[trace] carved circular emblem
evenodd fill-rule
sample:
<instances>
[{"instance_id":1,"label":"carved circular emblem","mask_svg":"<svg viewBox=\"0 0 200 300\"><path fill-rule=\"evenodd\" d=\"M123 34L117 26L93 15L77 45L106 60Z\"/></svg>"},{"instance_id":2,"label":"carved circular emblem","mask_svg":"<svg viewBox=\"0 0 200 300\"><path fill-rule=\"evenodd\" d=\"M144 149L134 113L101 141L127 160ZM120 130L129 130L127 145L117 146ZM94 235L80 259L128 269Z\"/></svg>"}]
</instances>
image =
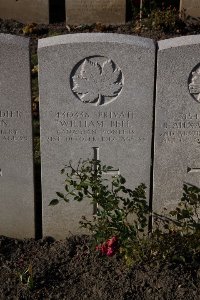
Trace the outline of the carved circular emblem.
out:
<instances>
[{"instance_id":1,"label":"carved circular emblem","mask_svg":"<svg viewBox=\"0 0 200 300\"><path fill-rule=\"evenodd\" d=\"M116 100L120 93L123 87L124 78L121 70L112 60L102 56L93 56L84 59L77 64L72 71L71 76L71 88L76 97L81 101L85 103L89 103L95 105L104 105Z\"/></svg>"},{"instance_id":2,"label":"carved circular emblem","mask_svg":"<svg viewBox=\"0 0 200 300\"><path fill-rule=\"evenodd\" d=\"M192 71L189 78L189 91L192 96L196 101L200 103L200 65L198 64Z\"/></svg>"}]
</instances>

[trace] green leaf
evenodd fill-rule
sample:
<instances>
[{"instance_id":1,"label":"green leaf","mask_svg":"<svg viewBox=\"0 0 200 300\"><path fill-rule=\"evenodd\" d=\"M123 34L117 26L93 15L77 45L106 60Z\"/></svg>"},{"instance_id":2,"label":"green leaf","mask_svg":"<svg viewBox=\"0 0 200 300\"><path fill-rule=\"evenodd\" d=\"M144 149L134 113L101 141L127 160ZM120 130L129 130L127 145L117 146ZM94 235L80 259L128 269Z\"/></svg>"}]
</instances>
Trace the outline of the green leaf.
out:
<instances>
[{"instance_id":1,"label":"green leaf","mask_svg":"<svg viewBox=\"0 0 200 300\"><path fill-rule=\"evenodd\" d=\"M59 200L58 199L54 199L50 201L52 202L49 203L49 206L54 206L58 204L59 202Z\"/></svg>"},{"instance_id":2,"label":"green leaf","mask_svg":"<svg viewBox=\"0 0 200 300\"><path fill-rule=\"evenodd\" d=\"M59 192L56 192L57 196L63 199L64 198L64 194Z\"/></svg>"},{"instance_id":3,"label":"green leaf","mask_svg":"<svg viewBox=\"0 0 200 300\"><path fill-rule=\"evenodd\" d=\"M121 176L120 179L120 183L123 184L126 182L125 178Z\"/></svg>"},{"instance_id":4,"label":"green leaf","mask_svg":"<svg viewBox=\"0 0 200 300\"><path fill-rule=\"evenodd\" d=\"M69 199L65 197L64 196L63 200L68 203L69 201Z\"/></svg>"},{"instance_id":5,"label":"green leaf","mask_svg":"<svg viewBox=\"0 0 200 300\"><path fill-rule=\"evenodd\" d=\"M68 193L72 196L75 196L73 197L77 196L76 193L72 192Z\"/></svg>"},{"instance_id":6,"label":"green leaf","mask_svg":"<svg viewBox=\"0 0 200 300\"><path fill-rule=\"evenodd\" d=\"M107 166L107 170L112 170L114 168L111 166Z\"/></svg>"},{"instance_id":7,"label":"green leaf","mask_svg":"<svg viewBox=\"0 0 200 300\"><path fill-rule=\"evenodd\" d=\"M182 217L185 218L189 218L190 216L190 214L188 210L184 210L183 208L182 213Z\"/></svg>"}]
</instances>

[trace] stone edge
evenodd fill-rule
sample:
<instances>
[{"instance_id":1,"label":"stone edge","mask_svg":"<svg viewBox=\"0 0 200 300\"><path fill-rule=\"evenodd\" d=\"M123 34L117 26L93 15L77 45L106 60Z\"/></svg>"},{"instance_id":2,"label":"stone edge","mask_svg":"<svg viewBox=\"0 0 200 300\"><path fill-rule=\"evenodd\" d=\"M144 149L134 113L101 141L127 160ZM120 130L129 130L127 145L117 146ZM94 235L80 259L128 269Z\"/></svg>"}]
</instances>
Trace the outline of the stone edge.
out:
<instances>
[{"instance_id":1,"label":"stone edge","mask_svg":"<svg viewBox=\"0 0 200 300\"><path fill-rule=\"evenodd\" d=\"M29 45L30 39L26 37L23 37L15 35L0 33L0 45L3 44L8 44L18 46L25 47L29 48Z\"/></svg>"},{"instance_id":2,"label":"stone edge","mask_svg":"<svg viewBox=\"0 0 200 300\"><path fill-rule=\"evenodd\" d=\"M161 51L166 49L175 48L183 46L188 46L198 44L200 44L200 34L198 35L192 35L184 36L173 38L163 40L159 41L158 42L158 50Z\"/></svg>"},{"instance_id":3,"label":"stone edge","mask_svg":"<svg viewBox=\"0 0 200 300\"><path fill-rule=\"evenodd\" d=\"M38 42L38 49L59 45L65 44L80 43L96 43L94 42L103 43L110 43L127 44L140 47L146 48L150 48L155 49L155 43L152 39L140 37L136 36L111 33L78 33L76 34L71 34L63 35L41 39Z\"/></svg>"}]
</instances>

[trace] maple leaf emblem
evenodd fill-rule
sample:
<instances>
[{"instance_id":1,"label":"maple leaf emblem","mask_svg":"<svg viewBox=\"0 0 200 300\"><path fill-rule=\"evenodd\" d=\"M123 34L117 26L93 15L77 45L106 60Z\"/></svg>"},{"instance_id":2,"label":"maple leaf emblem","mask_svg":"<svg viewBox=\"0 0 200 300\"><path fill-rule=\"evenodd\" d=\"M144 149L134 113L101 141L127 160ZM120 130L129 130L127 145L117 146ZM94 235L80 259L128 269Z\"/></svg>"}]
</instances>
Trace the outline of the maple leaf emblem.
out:
<instances>
[{"instance_id":1,"label":"maple leaf emblem","mask_svg":"<svg viewBox=\"0 0 200 300\"><path fill-rule=\"evenodd\" d=\"M72 77L73 81L73 86L72 90L78 97L82 102L87 103L95 103L96 105L100 105L105 104L111 101L118 96L123 86L122 81L122 73L120 69L116 67L114 63L109 59L105 61L101 64L98 62L94 62L89 59L85 59L81 66L79 73Z\"/></svg>"},{"instance_id":2,"label":"maple leaf emblem","mask_svg":"<svg viewBox=\"0 0 200 300\"><path fill-rule=\"evenodd\" d=\"M189 79L188 85L189 91L191 95L196 101L200 103L200 65L198 64L192 71L190 74Z\"/></svg>"},{"instance_id":3,"label":"maple leaf emblem","mask_svg":"<svg viewBox=\"0 0 200 300\"><path fill-rule=\"evenodd\" d=\"M200 70L195 71L197 72L192 72L192 81L189 85L189 90L191 94L195 94L194 95L198 102L199 100L200 102L200 72L199 72Z\"/></svg>"}]
</instances>

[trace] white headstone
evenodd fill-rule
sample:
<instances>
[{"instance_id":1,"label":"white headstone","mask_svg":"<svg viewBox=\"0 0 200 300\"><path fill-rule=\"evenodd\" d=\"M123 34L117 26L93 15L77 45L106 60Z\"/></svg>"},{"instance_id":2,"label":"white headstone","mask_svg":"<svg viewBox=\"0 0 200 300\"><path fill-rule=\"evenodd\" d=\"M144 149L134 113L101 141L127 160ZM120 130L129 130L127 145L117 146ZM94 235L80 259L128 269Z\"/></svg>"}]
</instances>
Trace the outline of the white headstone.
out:
<instances>
[{"instance_id":1,"label":"white headstone","mask_svg":"<svg viewBox=\"0 0 200 300\"><path fill-rule=\"evenodd\" d=\"M0 18L5 19L12 19L25 23L41 23L48 24L49 22L49 1L47 0L0 0Z\"/></svg>"},{"instance_id":2,"label":"white headstone","mask_svg":"<svg viewBox=\"0 0 200 300\"><path fill-rule=\"evenodd\" d=\"M29 60L30 56L29 47L29 40L24 38L5 34L0 34L0 104L0 143L1 147L0 166L0 235L4 235L17 238L34 237L34 197L33 174L33 155L32 132L31 101L30 72L30 67Z\"/></svg>"},{"instance_id":3,"label":"white headstone","mask_svg":"<svg viewBox=\"0 0 200 300\"><path fill-rule=\"evenodd\" d=\"M157 76L156 112L155 135L154 179L154 189L153 202L154 210L161 212L165 206L168 209L174 208L180 200L182 196L184 183L189 183L196 186L200 186L200 55L200 36L187 36L161 41L158 43L159 49L158 53Z\"/></svg>"},{"instance_id":4,"label":"white headstone","mask_svg":"<svg viewBox=\"0 0 200 300\"><path fill-rule=\"evenodd\" d=\"M81 159L88 159L99 158L103 164L111 165L127 179L127 185L132 188L143 182L149 187L150 183L151 148L154 79L155 47L153 40L131 36L112 34L75 34L39 40L39 69L40 103L41 143L42 167L43 219L43 233L58 238L64 238L69 232L80 233L78 222L82 215L91 216L93 211L92 206L84 202L80 203L73 202L69 204L61 203L54 207L48 207L50 201L56 197L56 191L64 191L64 178L59 172L71 159L75 164Z\"/></svg>"},{"instance_id":5,"label":"white headstone","mask_svg":"<svg viewBox=\"0 0 200 300\"><path fill-rule=\"evenodd\" d=\"M189 16L195 18L200 18L200 1L198 0L180 0L180 12L181 12L184 19L188 21L187 17ZM192 20L193 19L189 19L190 23ZM195 20L198 21L198 20L199 19ZM194 19L193 21L195 21Z\"/></svg>"},{"instance_id":6,"label":"white headstone","mask_svg":"<svg viewBox=\"0 0 200 300\"><path fill-rule=\"evenodd\" d=\"M66 20L67 24L77 25L80 24L91 24L99 22L105 24L121 24L125 23L126 19L126 0L108 0L110 1L104 0L66 0Z\"/></svg>"}]
</instances>

